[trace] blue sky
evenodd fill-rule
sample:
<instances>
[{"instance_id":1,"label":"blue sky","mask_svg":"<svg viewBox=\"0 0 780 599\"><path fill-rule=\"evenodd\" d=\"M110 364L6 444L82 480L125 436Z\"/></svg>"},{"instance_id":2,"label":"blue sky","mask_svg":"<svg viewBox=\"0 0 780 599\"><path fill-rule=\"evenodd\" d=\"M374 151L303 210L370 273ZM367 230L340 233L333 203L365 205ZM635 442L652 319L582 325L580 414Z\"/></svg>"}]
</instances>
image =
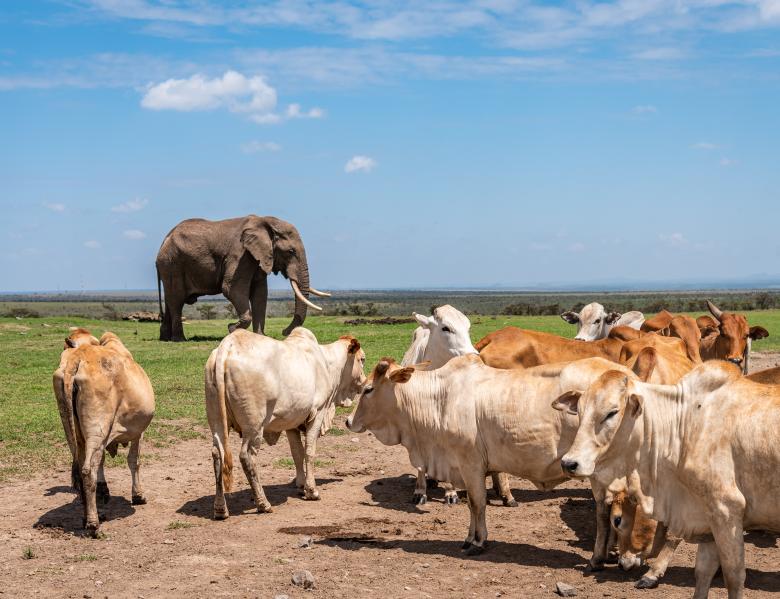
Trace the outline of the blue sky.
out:
<instances>
[{"instance_id":1,"label":"blue sky","mask_svg":"<svg viewBox=\"0 0 780 599\"><path fill-rule=\"evenodd\" d=\"M779 276L780 132L780 0L645 0L553 2L506 0L411 2L382 0L358 1L66 0L47 2L5 0L0 11L0 272L0 290L154 288L154 256L166 232L185 217L225 218L250 213L275 215L297 224L307 246L313 284L321 289L599 283L617 279L652 281Z\"/></svg>"}]
</instances>

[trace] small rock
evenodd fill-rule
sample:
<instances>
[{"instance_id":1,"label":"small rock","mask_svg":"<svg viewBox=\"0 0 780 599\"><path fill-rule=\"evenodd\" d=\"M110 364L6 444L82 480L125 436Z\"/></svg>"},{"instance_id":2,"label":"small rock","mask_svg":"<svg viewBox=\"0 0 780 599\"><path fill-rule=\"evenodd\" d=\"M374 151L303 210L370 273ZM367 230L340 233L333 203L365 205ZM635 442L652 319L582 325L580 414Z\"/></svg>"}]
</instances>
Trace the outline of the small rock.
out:
<instances>
[{"instance_id":1,"label":"small rock","mask_svg":"<svg viewBox=\"0 0 780 599\"><path fill-rule=\"evenodd\" d=\"M103 581L99 580L95 580L95 586L100 587L103 585Z\"/></svg>"},{"instance_id":2,"label":"small rock","mask_svg":"<svg viewBox=\"0 0 780 599\"><path fill-rule=\"evenodd\" d=\"M303 536L305 537L301 537L298 543L298 548L305 548L307 549L312 547L312 537L310 536Z\"/></svg>"},{"instance_id":3,"label":"small rock","mask_svg":"<svg viewBox=\"0 0 780 599\"><path fill-rule=\"evenodd\" d=\"M163 544L169 544L167 545L175 544L175 541L170 539L165 539L164 541L163 539Z\"/></svg>"},{"instance_id":4,"label":"small rock","mask_svg":"<svg viewBox=\"0 0 780 599\"><path fill-rule=\"evenodd\" d=\"M404 586L404 590L406 591L410 591L411 589L412 588L408 586Z\"/></svg>"},{"instance_id":5,"label":"small rock","mask_svg":"<svg viewBox=\"0 0 780 599\"><path fill-rule=\"evenodd\" d=\"M424 568L430 568L430 564L426 562L427 563L423 563L422 566Z\"/></svg>"},{"instance_id":6,"label":"small rock","mask_svg":"<svg viewBox=\"0 0 780 599\"><path fill-rule=\"evenodd\" d=\"M292 577L292 583L305 589L314 589L316 586L316 580L314 576L310 571L306 570L301 570L294 573Z\"/></svg>"},{"instance_id":7,"label":"small rock","mask_svg":"<svg viewBox=\"0 0 780 599\"><path fill-rule=\"evenodd\" d=\"M274 599L289 599L289 596L285 594L279 594L274 597Z\"/></svg>"},{"instance_id":8,"label":"small rock","mask_svg":"<svg viewBox=\"0 0 780 599\"><path fill-rule=\"evenodd\" d=\"M556 593L563 597L572 597L577 595L577 589L571 585L563 582L558 581L556 584Z\"/></svg>"},{"instance_id":9,"label":"small rock","mask_svg":"<svg viewBox=\"0 0 780 599\"><path fill-rule=\"evenodd\" d=\"M359 438L353 438L352 437L351 442L355 443L359 442Z\"/></svg>"}]
</instances>

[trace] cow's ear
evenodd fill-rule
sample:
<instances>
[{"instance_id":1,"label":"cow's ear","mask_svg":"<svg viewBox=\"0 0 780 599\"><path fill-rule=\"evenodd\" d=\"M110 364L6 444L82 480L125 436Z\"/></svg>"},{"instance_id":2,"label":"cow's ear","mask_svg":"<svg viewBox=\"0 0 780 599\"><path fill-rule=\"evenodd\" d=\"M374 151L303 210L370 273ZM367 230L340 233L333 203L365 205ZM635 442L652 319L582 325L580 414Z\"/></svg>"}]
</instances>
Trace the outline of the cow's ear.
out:
<instances>
[{"instance_id":1,"label":"cow's ear","mask_svg":"<svg viewBox=\"0 0 780 599\"><path fill-rule=\"evenodd\" d=\"M642 413L643 407L643 399L640 395L636 394L632 394L628 396L627 406L627 410L629 414L633 417L638 417Z\"/></svg>"},{"instance_id":2,"label":"cow's ear","mask_svg":"<svg viewBox=\"0 0 780 599\"><path fill-rule=\"evenodd\" d=\"M423 315L413 312L413 316L419 325L426 328L429 328L435 324L435 319L432 317Z\"/></svg>"},{"instance_id":3,"label":"cow's ear","mask_svg":"<svg viewBox=\"0 0 780 599\"><path fill-rule=\"evenodd\" d=\"M607 324L612 324L618 321L622 315L622 313L615 312L613 311L608 314L605 319Z\"/></svg>"},{"instance_id":4,"label":"cow's ear","mask_svg":"<svg viewBox=\"0 0 780 599\"><path fill-rule=\"evenodd\" d=\"M769 335L768 331L764 327L758 326L750 327L749 336L752 340L762 339L768 337Z\"/></svg>"},{"instance_id":5,"label":"cow's ear","mask_svg":"<svg viewBox=\"0 0 780 599\"><path fill-rule=\"evenodd\" d=\"M553 401L551 405L553 409L565 412L569 414L576 415L578 414L577 408L581 393L577 391L568 391Z\"/></svg>"},{"instance_id":6,"label":"cow's ear","mask_svg":"<svg viewBox=\"0 0 780 599\"><path fill-rule=\"evenodd\" d=\"M572 311L568 311L561 314L561 318L570 324L576 324L580 319L579 314Z\"/></svg>"},{"instance_id":7,"label":"cow's ear","mask_svg":"<svg viewBox=\"0 0 780 599\"><path fill-rule=\"evenodd\" d=\"M390 366L394 361L392 358L383 358L375 367L373 372L373 376L375 380L376 380L385 375Z\"/></svg>"},{"instance_id":8,"label":"cow's ear","mask_svg":"<svg viewBox=\"0 0 780 599\"><path fill-rule=\"evenodd\" d=\"M400 384L408 382L416 369L413 367L405 367L394 371L389 375L389 379L394 383L398 383Z\"/></svg>"},{"instance_id":9,"label":"cow's ear","mask_svg":"<svg viewBox=\"0 0 780 599\"><path fill-rule=\"evenodd\" d=\"M718 327L708 326L706 326L700 330L701 337L702 339L711 335L715 333L719 334L720 331Z\"/></svg>"}]
</instances>

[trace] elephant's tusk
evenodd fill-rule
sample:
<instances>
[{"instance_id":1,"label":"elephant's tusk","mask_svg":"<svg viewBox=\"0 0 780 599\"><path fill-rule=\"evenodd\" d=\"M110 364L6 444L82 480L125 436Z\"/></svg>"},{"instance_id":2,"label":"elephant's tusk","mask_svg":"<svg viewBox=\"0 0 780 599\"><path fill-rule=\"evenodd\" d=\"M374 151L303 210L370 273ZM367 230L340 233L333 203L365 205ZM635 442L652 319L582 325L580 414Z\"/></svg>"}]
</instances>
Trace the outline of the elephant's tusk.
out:
<instances>
[{"instance_id":1,"label":"elephant's tusk","mask_svg":"<svg viewBox=\"0 0 780 599\"><path fill-rule=\"evenodd\" d=\"M309 287L309 292L314 295L316 296L323 297L331 297L332 295L331 293L320 291L312 287Z\"/></svg>"},{"instance_id":2,"label":"elephant's tusk","mask_svg":"<svg viewBox=\"0 0 780 599\"><path fill-rule=\"evenodd\" d=\"M313 303L306 298L301 292L295 280L290 279L291 286L293 290L296 297L305 304L311 308L321 311L322 308Z\"/></svg>"}]
</instances>

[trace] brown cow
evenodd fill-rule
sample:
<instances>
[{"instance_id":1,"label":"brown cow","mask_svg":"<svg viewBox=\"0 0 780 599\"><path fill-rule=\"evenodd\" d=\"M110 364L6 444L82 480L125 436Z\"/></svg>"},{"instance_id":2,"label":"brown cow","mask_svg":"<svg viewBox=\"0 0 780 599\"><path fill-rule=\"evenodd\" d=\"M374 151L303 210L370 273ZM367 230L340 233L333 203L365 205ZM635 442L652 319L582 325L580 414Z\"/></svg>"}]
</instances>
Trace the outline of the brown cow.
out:
<instances>
[{"instance_id":1,"label":"brown cow","mask_svg":"<svg viewBox=\"0 0 780 599\"><path fill-rule=\"evenodd\" d=\"M780 385L780 366L776 366L771 368L765 369L745 376L745 378L763 384Z\"/></svg>"},{"instance_id":2,"label":"brown cow","mask_svg":"<svg viewBox=\"0 0 780 599\"><path fill-rule=\"evenodd\" d=\"M749 363L749 354L752 340L765 338L769 335L768 331L760 326L749 326L746 318L742 315L723 311L708 300L707 307L717 321L717 328L709 334L702 337L700 352L702 360L723 359L741 366L743 374L747 374Z\"/></svg>"},{"instance_id":3,"label":"brown cow","mask_svg":"<svg viewBox=\"0 0 780 599\"><path fill-rule=\"evenodd\" d=\"M573 361L584 358L601 357L617 363L624 342L618 338L609 337L595 341L586 342L569 339L548 333L522 329L510 326L488 334L475 344L475 348L480 352L480 357L489 366L502 369L527 368L540 365Z\"/></svg>"},{"instance_id":4,"label":"brown cow","mask_svg":"<svg viewBox=\"0 0 780 599\"><path fill-rule=\"evenodd\" d=\"M153 416L155 405L153 390L146 374L115 334L106 332L98 343L85 329L76 329L66 340L59 367L53 375L53 385L65 434L72 457L72 485L80 493L84 509L84 526L93 536L97 536L99 525L97 501L106 502L110 496L103 475L103 464L105 451L115 456L119 444L130 445L127 461L132 475L132 504L147 503L141 488L138 460L142 436Z\"/></svg>"}]
</instances>

